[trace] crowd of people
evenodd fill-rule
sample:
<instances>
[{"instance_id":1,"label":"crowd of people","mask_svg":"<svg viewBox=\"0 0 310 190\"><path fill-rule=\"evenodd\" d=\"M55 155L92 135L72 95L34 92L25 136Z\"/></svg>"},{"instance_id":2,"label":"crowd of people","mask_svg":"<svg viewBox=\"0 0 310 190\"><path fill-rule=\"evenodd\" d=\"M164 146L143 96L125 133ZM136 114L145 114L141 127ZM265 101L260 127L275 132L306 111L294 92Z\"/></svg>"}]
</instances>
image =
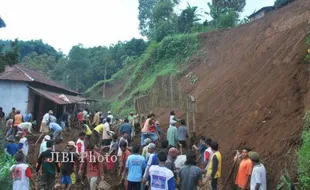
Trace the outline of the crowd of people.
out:
<instances>
[{"instance_id":1,"label":"crowd of people","mask_svg":"<svg viewBox=\"0 0 310 190\"><path fill-rule=\"evenodd\" d=\"M157 190L172 190L177 189L184 190L209 189L215 190L219 189L219 180L222 175L222 156L219 150L219 143L201 135L197 144L189 142L189 130L184 119L178 119L172 110L170 114L168 131L162 131L159 121L156 121L154 113L149 114L146 118L136 115L132 112L123 119L119 119L117 115L113 116L112 112L108 111L106 115L99 111L91 112L87 109L83 109L74 114L70 112L66 112L57 119L51 110L44 115L40 126L40 133L43 138L41 143L35 170L40 179L39 184L39 189L49 190L56 189L73 189L75 184L80 183L91 190L106 188L111 185L106 182L111 179L118 182L119 189L134 190L142 190L146 189ZM32 189L38 188L33 178L32 170L27 163L27 158L29 147L27 135L32 130L33 119L26 120L19 111L14 108L7 118L0 107L0 122L5 123L6 128L5 133L8 142L4 148L8 158L15 158L16 163L10 169L13 179L13 190L28 190L32 184ZM266 190L266 171L264 166L260 161L259 154L244 147L242 154L237 151L234 160L234 164L238 164L238 169L235 181L237 188L244 190ZM71 128L75 119L78 123L77 129L79 133L77 140L69 139L64 139L62 133ZM57 152L57 142L67 141L66 149ZM61 180L61 186L57 182L58 176ZM29 124L24 128L25 123Z\"/></svg>"}]
</instances>

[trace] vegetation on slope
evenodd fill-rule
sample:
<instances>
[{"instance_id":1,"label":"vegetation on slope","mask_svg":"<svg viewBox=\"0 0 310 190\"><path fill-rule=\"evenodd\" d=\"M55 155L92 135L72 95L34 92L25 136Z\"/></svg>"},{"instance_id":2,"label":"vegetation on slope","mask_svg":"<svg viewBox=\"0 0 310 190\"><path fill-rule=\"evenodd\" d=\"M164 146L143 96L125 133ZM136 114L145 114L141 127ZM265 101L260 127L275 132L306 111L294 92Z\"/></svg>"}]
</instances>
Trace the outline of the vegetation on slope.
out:
<instances>
[{"instance_id":1,"label":"vegetation on slope","mask_svg":"<svg viewBox=\"0 0 310 190\"><path fill-rule=\"evenodd\" d=\"M310 112L307 112L305 116L305 123L304 130L302 134L302 145L298 151L297 153L298 155L298 162L299 164L298 169L299 177L300 189L302 190L306 190L310 189L310 158L309 160L310 156Z\"/></svg>"},{"instance_id":2,"label":"vegetation on slope","mask_svg":"<svg viewBox=\"0 0 310 190\"><path fill-rule=\"evenodd\" d=\"M106 81L100 81L86 91L86 94L93 94L96 89L101 88L104 83L113 84L119 81L126 81L124 91L120 91L118 96L114 99L109 101L105 100L98 103L102 105L101 108L105 107L112 108L113 112L123 115L133 110L133 102L135 98L150 91L155 81L157 76L164 75L168 75L172 74L177 75L181 73L189 65L187 63L192 55L197 51L199 43L198 42L198 34L183 34L164 38L160 43L152 42L142 56L130 63L123 69L114 75L113 75L111 79Z\"/></svg>"}]
</instances>

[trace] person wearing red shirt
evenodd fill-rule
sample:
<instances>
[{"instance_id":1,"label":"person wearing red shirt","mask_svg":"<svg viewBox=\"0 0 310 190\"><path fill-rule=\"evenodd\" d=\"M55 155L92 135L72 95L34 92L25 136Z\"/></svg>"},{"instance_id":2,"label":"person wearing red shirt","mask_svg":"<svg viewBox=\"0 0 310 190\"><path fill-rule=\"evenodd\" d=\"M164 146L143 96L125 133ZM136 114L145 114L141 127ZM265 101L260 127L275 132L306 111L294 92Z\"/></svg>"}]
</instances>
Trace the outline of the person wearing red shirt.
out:
<instances>
[{"instance_id":1,"label":"person wearing red shirt","mask_svg":"<svg viewBox=\"0 0 310 190\"><path fill-rule=\"evenodd\" d=\"M122 175L120 184L125 182L126 189L125 187L126 190L127 188L127 182L125 178L126 178L126 163L128 158L131 154L131 153L127 148L127 143L123 141L121 141L119 146L120 146L122 153L120 161L121 162L120 167L120 171Z\"/></svg>"},{"instance_id":2,"label":"person wearing red shirt","mask_svg":"<svg viewBox=\"0 0 310 190\"><path fill-rule=\"evenodd\" d=\"M103 168L102 160L100 160L101 155L96 151L94 149L94 145L90 144L89 144L87 148L87 152L85 154L82 158L79 170L79 176L82 177L82 172L84 168L84 165L87 164L86 168L87 168L86 176L87 176L90 186L90 190L96 190L96 185L99 177L101 177L102 181L104 179L104 175Z\"/></svg>"},{"instance_id":3,"label":"person wearing red shirt","mask_svg":"<svg viewBox=\"0 0 310 190\"><path fill-rule=\"evenodd\" d=\"M78 115L77 113L77 118L81 126L83 123L83 111L79 110Z\"/></svg>"},{"instance_id":4,"label":"person wearing red shirt","mask_svg":"<svg viewBox=\"0 0 310 190\"><path fill-rule=\"evenodd\" d=\"M22 189L25 190L29 190L30 188L29 189L30 184L29 181L30 179L31 183L33 186L31 189L35 189L35 182L32 177L32 174L31 169L28 164L23 163L24 159L24 155L22 152L18 152L15 154L15 158L16 164L12 165L10 169L11 175L12 173L13 185L13 190L18 190Z\"/></svg>"}]
</instances>

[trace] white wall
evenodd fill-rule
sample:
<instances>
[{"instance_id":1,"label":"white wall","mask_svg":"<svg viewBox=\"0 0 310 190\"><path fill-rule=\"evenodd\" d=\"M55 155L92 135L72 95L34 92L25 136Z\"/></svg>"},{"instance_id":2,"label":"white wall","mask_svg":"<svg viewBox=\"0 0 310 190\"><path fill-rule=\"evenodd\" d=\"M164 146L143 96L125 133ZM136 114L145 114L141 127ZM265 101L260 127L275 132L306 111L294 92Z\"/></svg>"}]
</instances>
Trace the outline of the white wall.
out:
<instances>
[{"instance_id":1,"label":"white wall","mask_svg":"<svg viewBox=\"0 0 310 190\"><path fill-rule=\"evenodd\" d=\"M18 111L19 109L24 116L27 112L28 99L29 89L27 86L28 84L25 82L5 81L0 81L0 107L2 107L7 117L10 112L13 106L14 107L15 107Z\"/></svg>"}]
</instances>

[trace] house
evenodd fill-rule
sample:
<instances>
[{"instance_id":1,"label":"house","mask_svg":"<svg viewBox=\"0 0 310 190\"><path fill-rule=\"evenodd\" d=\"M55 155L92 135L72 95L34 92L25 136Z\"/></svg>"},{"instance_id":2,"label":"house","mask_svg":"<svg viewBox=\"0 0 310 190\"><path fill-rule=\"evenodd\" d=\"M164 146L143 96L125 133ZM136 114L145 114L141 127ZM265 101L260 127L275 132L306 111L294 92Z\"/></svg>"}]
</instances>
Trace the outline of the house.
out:
<instances>
[{"instance_id":1,"label":"house","mask_svg":"<svg viewBox=\"0 0 310 190\"><path fill-rule=\"evenodd\" d=\"M264 7L250 15L251 16L248 16L250 22L254 21L255 20L259 19L263 17L267 14L273 11L276 8L273 6L266 6L268 7Z\"/></svg>"},{"instance_id":2,"label":"house","mask_svg":"<svg viewBox=\"0 0 310 190\"><path fill-rule=\"evenodd\" d=\"M74 111L81 104L86 105L91 101L83 97L81 97L79 93L64 86L58 83L35 71L25 68L22 64L18 64L11 67L6 67L4 72L0 74L0 106L7 115L11 110L14 106L18 111L19 109L24 116L27 113L33 113L34 119L40 122L44 114L48 112L49 110L53 110L55 116L58 117L66 110L70 110Z\"/></svg>"}]
</instances>

